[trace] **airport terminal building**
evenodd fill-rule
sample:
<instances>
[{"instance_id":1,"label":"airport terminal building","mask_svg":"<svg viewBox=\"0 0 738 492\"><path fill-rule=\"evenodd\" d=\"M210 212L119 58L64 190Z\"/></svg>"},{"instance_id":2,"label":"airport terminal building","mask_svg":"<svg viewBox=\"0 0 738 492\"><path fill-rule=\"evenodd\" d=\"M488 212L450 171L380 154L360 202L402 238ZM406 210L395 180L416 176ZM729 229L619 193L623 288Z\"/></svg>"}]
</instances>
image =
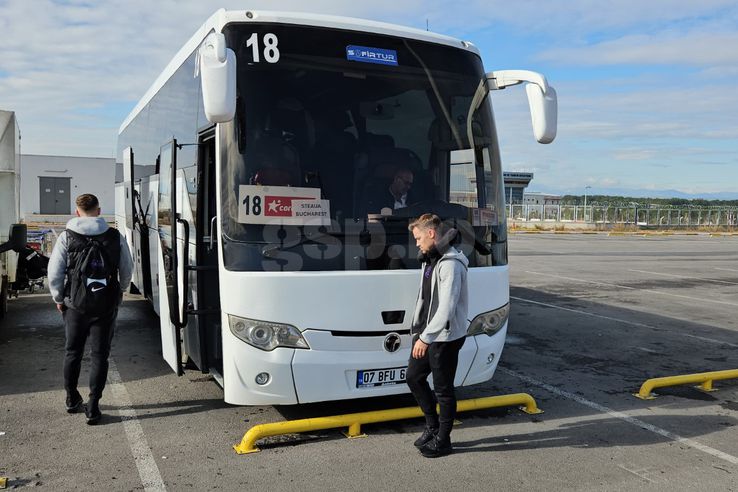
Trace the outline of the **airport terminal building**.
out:
<instances>
[{"instance_id":1,"label":"airport terminal building","mask_svg":"<svg viewBox=\"0 0 738 492\"><path fill-rule=\"evenodd\" d=\"M524 203L524 191L535 175L531 172L512 172L504 171L503 173L505 196L505 203L509 205L516 204L520 204Z\"/></svg>"}]
</instances>

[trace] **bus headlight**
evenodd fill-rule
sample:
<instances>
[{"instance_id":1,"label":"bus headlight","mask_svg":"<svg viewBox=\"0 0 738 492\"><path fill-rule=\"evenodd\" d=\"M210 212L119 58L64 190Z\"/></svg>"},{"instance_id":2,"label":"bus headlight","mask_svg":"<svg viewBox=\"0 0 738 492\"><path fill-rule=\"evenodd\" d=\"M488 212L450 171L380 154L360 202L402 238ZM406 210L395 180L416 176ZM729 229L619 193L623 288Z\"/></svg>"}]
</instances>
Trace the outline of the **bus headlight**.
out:
<instances>
[{"instance_id":1,"label":"bus headlight","mask_svg":"<svg viewBox=\"0 0 738 492\"><path fill-rule=\"evenodd\" d=\"M231 332L238 338L255 347L265 351L270 351L278 347L299 348L309 349L308 345L298 329L291 325L260 321L229 315L229 323Z\"/></svg>"},{"instance_id":2,"label":"bus headlight","mask_svg":"<svg viewBox=\"0 0 738 492\"><path fill-rule=\"evenodd\" d=\"M498 332L504 325L507 322L509 314L509 303L500 308L480 314L473 319L467 331L467 336L472 336L482 334L492 336Z\"/></svg>"}]
</instances>

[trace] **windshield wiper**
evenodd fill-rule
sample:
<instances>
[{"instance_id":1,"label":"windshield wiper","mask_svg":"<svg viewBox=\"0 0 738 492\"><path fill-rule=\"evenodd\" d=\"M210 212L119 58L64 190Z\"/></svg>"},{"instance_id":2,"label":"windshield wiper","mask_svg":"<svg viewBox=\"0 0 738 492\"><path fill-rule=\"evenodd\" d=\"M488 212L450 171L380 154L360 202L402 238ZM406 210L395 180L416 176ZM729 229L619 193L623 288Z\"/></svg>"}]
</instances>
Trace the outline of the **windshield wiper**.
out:
<instances>
[{"instance_id":1,"label":"windshield wiper","mask_svg":"<svg viewBox=\"0 0 738 492\"><path fill-rule=\"evenodd\" d=\"M325 237L331 237L335 238L344 236L344 233L339 232L335 233L325 232L317 232L319 233L304 236L297 243L286 245L280 244L276 244L269 246L265 246L262 250L262 255L268 258L272 257L275 252L288 250L309 242L315 242L317 239Z\"/></svg>"}]
</instances>

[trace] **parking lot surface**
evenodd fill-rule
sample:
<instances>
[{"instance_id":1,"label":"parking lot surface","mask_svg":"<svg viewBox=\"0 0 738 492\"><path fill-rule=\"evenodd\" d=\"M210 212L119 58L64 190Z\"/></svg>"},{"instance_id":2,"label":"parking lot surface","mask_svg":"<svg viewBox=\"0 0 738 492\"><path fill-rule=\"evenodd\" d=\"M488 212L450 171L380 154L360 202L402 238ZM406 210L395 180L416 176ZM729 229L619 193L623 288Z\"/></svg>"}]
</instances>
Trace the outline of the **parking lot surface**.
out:
<instances>
[{"instance_id":1,"label":"parking lot surface","mask_svg":"<svg viewBox=\"0 0 738 492\"><path fill-rule=\"evenodd\" d=\"M633 398L643 380L653 377L738 368L738 237L681 236L613 237L602 235L511 235L510 240L511 311L507 343L496 376L488 383L459 389L459 399L522 392L530 393L546 413L531 416L514 409L497 409L461 414L453 435L455 454L435 460L423 459L411 444L423 427L421 419L362 426L369 438L348 440L335 430L269 439L258 444L262 452L239 456L231 448L253 424L414 404L410 396L290 407L237 407L223 403L221 388L207 375L191 370L178 379L161 358L157 318L146 303L132 296L122 306L113 347L109 384L102 402L103 425L85 426L84 415L68 415L63 409L62 367L64 335L61 319L47 295L36 294L12 300L9 315L0 326L0 476L9 477L8 488L41 487L50 490L200 490L246 488L266 490L738 490L738 380L715 382L716 392L705 393L688 386L658 389L654 401Z\"/></svg>"}]
</instances>

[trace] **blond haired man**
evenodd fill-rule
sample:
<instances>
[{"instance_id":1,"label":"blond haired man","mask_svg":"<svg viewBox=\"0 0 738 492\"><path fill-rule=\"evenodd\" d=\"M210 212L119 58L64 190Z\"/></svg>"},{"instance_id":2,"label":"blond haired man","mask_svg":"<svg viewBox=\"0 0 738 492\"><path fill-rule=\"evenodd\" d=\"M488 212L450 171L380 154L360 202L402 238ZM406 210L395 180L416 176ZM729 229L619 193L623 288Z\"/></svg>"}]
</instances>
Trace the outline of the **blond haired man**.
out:
<instances>
[{"instance_id":1,"label":"blond haired man","mask_svg":"<svg viewBox=\"0 0 738 492\"><path fill-rule=\"evenodd\" d=\"M468 296L467 278L468 258L450 244L458 232L454 229L447 229L437 215L424 214L408 226L423 257L421 273L421 285L412 322L413 344L406 375L407 383L424 413L426 424L424 432L414 443L424 457L437 457L450 454L452 450L450 435L456 411L456 400L454 384L459 352L465 340L467 328ZM434 392L429 387L427 376L433 374ZM440 408L440 415L436 413L436 399Z\"/></svg>"}]
</instances>

